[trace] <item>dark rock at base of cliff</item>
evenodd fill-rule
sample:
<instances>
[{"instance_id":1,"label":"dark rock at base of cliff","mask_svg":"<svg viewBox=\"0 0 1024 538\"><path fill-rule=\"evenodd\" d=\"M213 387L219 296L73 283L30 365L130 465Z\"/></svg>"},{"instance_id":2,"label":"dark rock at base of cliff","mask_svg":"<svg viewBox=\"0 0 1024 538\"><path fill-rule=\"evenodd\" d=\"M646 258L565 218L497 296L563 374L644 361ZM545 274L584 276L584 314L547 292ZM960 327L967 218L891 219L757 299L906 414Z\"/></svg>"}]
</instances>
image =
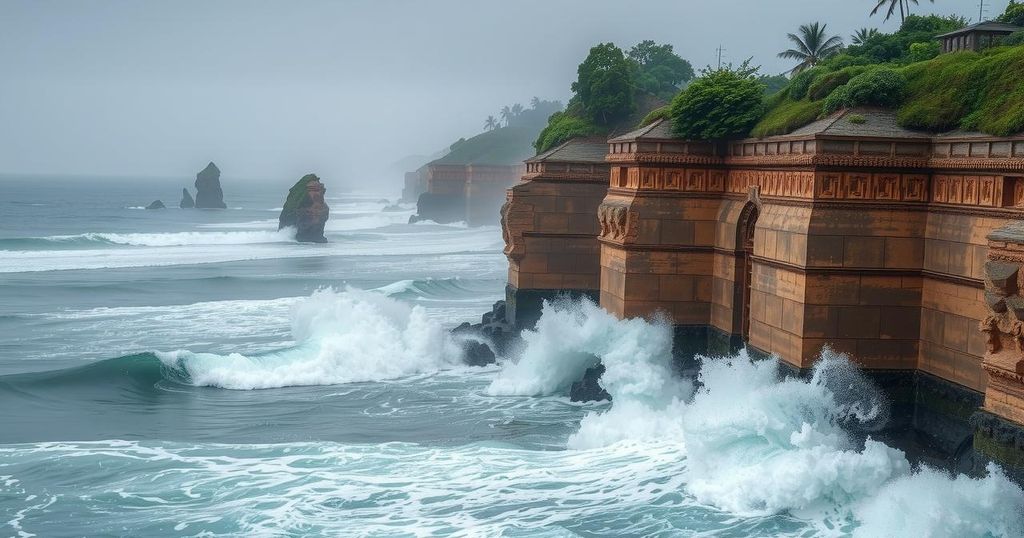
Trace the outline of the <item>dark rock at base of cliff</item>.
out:
<instances>
[{"instance_id":1,"label":"dark rock at base of cliff","mask_svg":"<svg viewBox=\"0 0 1024 538\"><path fill-rule=\"evenodd\" d=\"M223 193L219 179L220 177L220 171L214 163L210 162L204 169L197 174L195 182L195 187L197 191L194 201L194 207L201 208L226 209L226 205L223 200Z\"/></svg>"},{"instance_id":2,"label":"dark rock at base of cliff","mask_svg":"<svg viewBox=\"0 0 1024 538\"><path fill-rule=\"evenodd\" d=\"M424 193L419 196L417 204L417 214L410 217L409 223L428 220L441 224L457 222L466 220L466 198L460 194L444 194Z\"/></svg>"},{"instance_id":3,"label":"dark rock at base of cliff","mask_svg":"<svg viewBox=\"0 0 1024 538\"><path fill-rule=\"evenodd\" d=\"M187 188L182 188L182 197L178 207L185 209L190 208L195 208L195 201L189 192Z\"/></svg>"},{"instance_id":4,"label":"dark rock at base of cliff","mask_svg":"<svg viewBox=\"0 0 1024 538\"><path fill-rule=\"evenodd\" d=\"M611 397L599 383L600 376L606 371L603 363L586 370L583 377L580 381L575 382L571 385L569 397L571 401L578 402L598 401L611 400Z\"/></svg>"},{"instance_id":5,"label":"dark rock at base of cliff","mask_svg":"<svg viewBox=\"0 0 1024 538\"><path fill-rule=\"evenodd\" d=\"M161 200L155 200L145 208L148 209L162 209L167 208Z\"/></svg>"},{"instance_id":6,"label":"dark rock at base of cliff","mask_svg":"<svg viewBox=\"0 0 1024 538\"><path fill-rule=\"evenodd\" d=\"M512 343L518 339L519 333L505 321L505 301L497 301L490 312L485 313L482 317L481 323L476 324L464 323L450 331L455 336L462 346L466 363L473 366L481 366L494 363L497 355L502 355L510 348Z\"/></svg>"},{"instance_id":7,"label":"dark rock at base of cliff","mask_svg":"<svg viewBox=\"0 0 1024 538\"><path fill-rule=\"evenodd\" d=\"M400 205L396 203L397 204L389 204L381 210L384 212L397 212L403 211L407 210Z\"/></svg>"},{"instance_id":8,"label":"dark rock at base of cliff","mask_svg":"<svg viewBox=\"0 0 1024 538\"><path fill-rule=\"evenodd\" d=\"M496 362L496 358L494 353L486 343L467 339L462 344L465 363L471 366L484 366Z\"/></svg>"},{"instance_id":9,"label":"dark rock at base of cliff","mask_svg":"<svg viewBox=\"0 0 1024 538\"><path fill-rule=\"evenodd\" d=\"M325 225L329 217L329 208L324 199L326 189L315 174L306 174L290 189L279 218L279 230L288 227L296 227L296 241L305 242L323 243L327 242L324 232Z\"/></svg>"}]
</instances>

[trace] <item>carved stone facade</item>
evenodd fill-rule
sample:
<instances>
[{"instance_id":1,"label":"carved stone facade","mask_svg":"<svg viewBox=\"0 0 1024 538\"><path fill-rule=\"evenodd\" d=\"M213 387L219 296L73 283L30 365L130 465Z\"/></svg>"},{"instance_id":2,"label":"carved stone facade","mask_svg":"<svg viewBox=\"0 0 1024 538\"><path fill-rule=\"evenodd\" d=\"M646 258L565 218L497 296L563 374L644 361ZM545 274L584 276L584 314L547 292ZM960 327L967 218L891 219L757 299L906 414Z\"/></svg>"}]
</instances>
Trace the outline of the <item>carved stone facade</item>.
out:
<instances>
[{"instance_id":1,"label":"carved stone facade","mask_svg":"<svg viewBox=\"0 0 1024 538\"><path fill-rule=\"evenodd\" d=\"M669 138L667 126L656 124L609 141L610 189L598 215L602 226L601 302L609 311L624 317L666 312L677 325L710 325L726 333L745 336L750 345L803 369L811 365L825 343L847 352L867 368L922 370L980 392L988 381L980 362L985 338L971 328L985 317L983 270L989 232L1024 213L1024 139L930 137L900 130L889 113L870 112L867 128L834 117L789 136L721 144L683 142ZM744 220L756 213L752 243L742 240Z\"/></svg>"}]
</instances>

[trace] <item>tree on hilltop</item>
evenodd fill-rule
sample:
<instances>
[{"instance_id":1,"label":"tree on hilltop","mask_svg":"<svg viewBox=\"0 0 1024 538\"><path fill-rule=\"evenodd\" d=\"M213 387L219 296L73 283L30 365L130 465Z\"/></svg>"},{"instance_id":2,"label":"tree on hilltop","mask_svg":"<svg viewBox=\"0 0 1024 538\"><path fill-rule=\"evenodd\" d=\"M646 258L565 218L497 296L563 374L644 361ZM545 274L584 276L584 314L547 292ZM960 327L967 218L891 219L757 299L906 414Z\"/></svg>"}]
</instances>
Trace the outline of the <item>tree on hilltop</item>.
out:
<instances>
[{"instance_id":1,"label":"tree on hilltop","mask_svg":"<svg viewBox=\"0 0 1024 538\"><path fill-rule=\"evenodd\" d=\"M843 44L841 38L837 36L827 36L826 31L828 25L816 22L799 26L798 35L791 33L787 34L788 39L794 43L796 47L779 53L777 57L797 60L800 62L792 69L792 73L796 74L816 65L821 61L837 54L842 48Z\"/></svg>"},{"instance_id":2,"label":"tree on hilltop","mask_svg":"<svg viewBox=\"0 0 1024 538\"><path fill-rule=\"evenodd\" d=\"M485 130L489 131L494 130L498 128L499 124L498 120L492 115L489 115L485 122Z\"/></svg>"},{"instance_id":3,"label":"tree on hilltop","mask_svg":"<svg viewBox=\"0 0 1024 538\"><path fill-rule=\"evenodd\" d=\"M599 125L607 126L627 117L633 110L634 106L633 86L631 82L631 66L623 52L612 43L602 43L590 49L588 56L578 67L578 78L571 88L576 95L585 115Z\"/></svg>"}]
</instances>

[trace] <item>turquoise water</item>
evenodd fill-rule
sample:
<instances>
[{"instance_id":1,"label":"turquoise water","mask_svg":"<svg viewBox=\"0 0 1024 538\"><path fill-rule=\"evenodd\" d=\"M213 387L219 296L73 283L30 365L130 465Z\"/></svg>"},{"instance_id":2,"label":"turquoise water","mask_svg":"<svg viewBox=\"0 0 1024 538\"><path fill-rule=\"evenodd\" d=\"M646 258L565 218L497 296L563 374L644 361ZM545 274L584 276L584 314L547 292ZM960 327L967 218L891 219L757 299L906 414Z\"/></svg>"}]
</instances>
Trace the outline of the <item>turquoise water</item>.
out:
<instances>
[{"instance_id":1,"label":"turquoise water","mask_svg":"<svg viewBox=\"0 0 1024 538\"><path fill-rule=\"evenodd\" d=\"M886 417L886 402L840 357L827 352L814 379L778 382L773 363L736 357L706 361L699 386L672 376L669 329L657 322L615 320L590 304L564 305L549 310L523 347L490 368L465 368L447 328L476 319L503 295L506 268L499 229L405 223L413 208L385 212L386 195L329 191L328 245L297 245L276 228L277 213L289 185L224 180L227 211L141 210L156 197L174 207L183 181L6 177L0 185L0 536L1024 536L1024 493L993 467L986 478L956 477L910 464L902 453L870 438ZM608 367L603 381L615 404L575 404L566 399L567 386L598 358Z\"/></svg>"}]
</instances>

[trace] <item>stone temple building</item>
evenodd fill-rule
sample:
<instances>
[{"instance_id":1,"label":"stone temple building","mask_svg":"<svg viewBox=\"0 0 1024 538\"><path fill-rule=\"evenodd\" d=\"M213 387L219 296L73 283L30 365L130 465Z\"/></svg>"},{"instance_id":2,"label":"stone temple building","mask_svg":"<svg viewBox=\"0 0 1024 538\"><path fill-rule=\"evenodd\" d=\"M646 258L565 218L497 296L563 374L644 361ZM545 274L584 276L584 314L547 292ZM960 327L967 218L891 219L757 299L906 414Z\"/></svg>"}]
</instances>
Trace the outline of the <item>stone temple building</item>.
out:
<instances>
[{"instance_id":1,"label":"stone temple building","mask_svg":"<svg viewBox=\"0 0 1024 538\"><path fill-rule=\"evenodd\" d=\"M529 326L536 318L539 301L564 293L597 296L603 308L621 317L667 314L687 341L701 352L728 351L744 344L752 353L775 355L796 373L811 367L825 345L848 354L892 390L896 421L951 454L962 450L965 442L985 456L1024 466L1024 300L1024 227L1015 221L1024 217L1024 136L1004 138L962 132L934 135L899 128L893 110L861 109L836 113L783 136L719 143L673 139L665 119L606 141L603 159L594 140L576 140L529 160L521 183L510 189L502 218L509 264L508 322Z\"/></svg>"}]
</instances>

